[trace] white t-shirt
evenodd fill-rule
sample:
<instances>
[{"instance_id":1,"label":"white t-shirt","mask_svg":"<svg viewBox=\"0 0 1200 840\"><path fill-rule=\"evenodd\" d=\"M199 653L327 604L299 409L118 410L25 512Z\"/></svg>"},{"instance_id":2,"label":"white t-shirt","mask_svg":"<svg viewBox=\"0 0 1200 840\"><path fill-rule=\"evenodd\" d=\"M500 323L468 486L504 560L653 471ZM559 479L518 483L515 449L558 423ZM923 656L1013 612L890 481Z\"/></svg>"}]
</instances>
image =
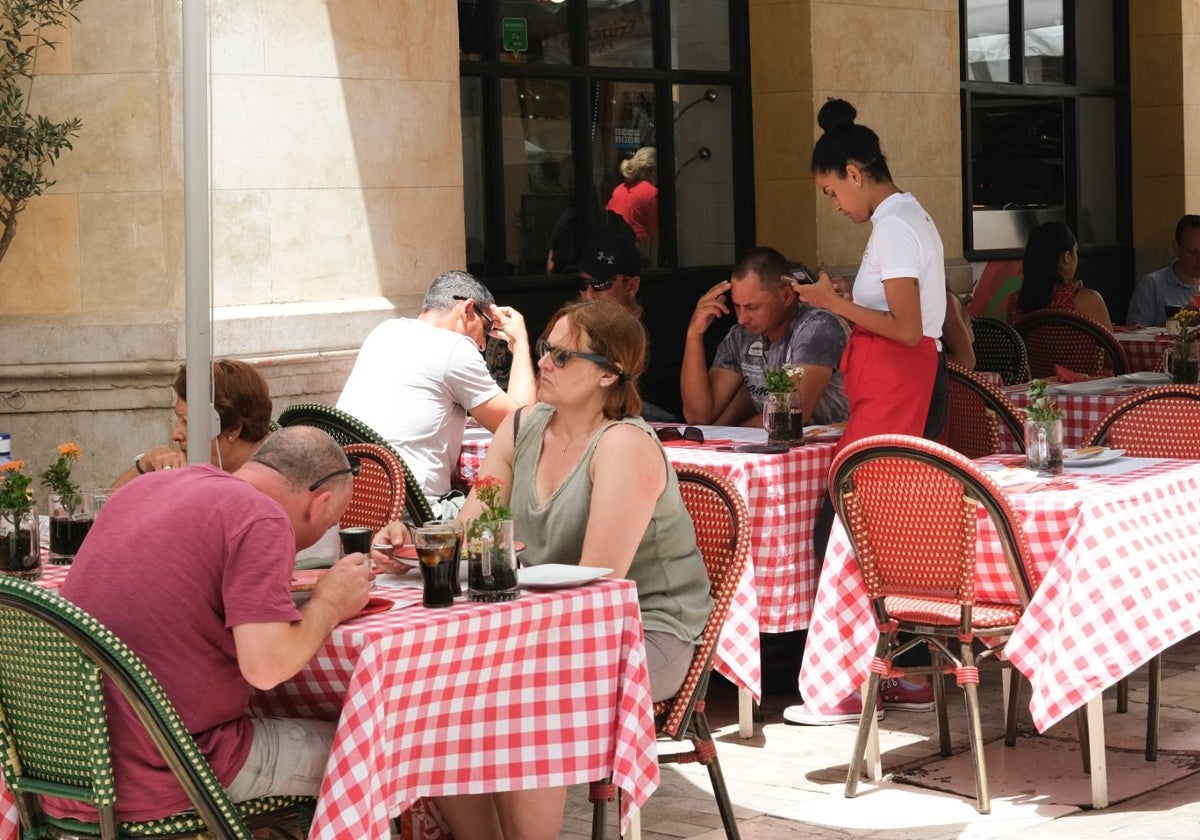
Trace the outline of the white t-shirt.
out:
<instances>
[{"instance_id":1,"label":"white t-shirt","mask_svg":"<svg viewBox=\"0 0 1200 840\"><path fill-rule=\"evenodd\" d=\"M924 335L940 340L945 314L945 269L943 245L935 223L911 193L894 193L880 203L872 215L872 232L853 286L853 301L863 306L880 311L889 310L883 286L884 281L901 277L916 277L919 284Z\"/></svg>"},{"instance_id":2,"label":"white t-shirt","mask_svg":"<svg viewBox=\"0 0 1200 840\"><path fill-rule=\"evenodd\" d=\"M451 471L458 460L468 411L503 393L490 374L474 342L467 336L411 318L389 319L373 329L361 347L357 359L336 406L372 427L397 449L432 502L450 490Z\"/></svg>"}]
</instances>

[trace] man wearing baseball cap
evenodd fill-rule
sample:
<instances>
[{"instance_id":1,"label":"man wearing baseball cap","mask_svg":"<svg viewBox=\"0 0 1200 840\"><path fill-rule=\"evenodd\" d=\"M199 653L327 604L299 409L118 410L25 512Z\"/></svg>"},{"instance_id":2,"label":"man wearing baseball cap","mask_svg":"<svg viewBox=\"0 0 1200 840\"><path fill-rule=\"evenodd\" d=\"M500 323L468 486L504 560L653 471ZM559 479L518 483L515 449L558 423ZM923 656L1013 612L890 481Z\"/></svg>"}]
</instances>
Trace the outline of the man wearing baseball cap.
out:
<instances>
[{"instance_id":1,"label":"man wearing baseball cap","mask_svg":"<svg viewBox=\"0 0 1200 840\"><path fill-rule=\"evenodd\" d=\"M621 305L644 321L645 313L637 298L641 283L640 271L641 259L633 232L626 224L616 224L599 227L585 245L580 258L577 284L581 299L606 299ZM679 422L679 418L660 406L679 402L677 394L672 395L678 381L673 373L658 370L649 365L638 384L643 400L642 419L653 422ZM653 340L654 332L647 330L649 340Z\"/></svg>"}]
</instances>

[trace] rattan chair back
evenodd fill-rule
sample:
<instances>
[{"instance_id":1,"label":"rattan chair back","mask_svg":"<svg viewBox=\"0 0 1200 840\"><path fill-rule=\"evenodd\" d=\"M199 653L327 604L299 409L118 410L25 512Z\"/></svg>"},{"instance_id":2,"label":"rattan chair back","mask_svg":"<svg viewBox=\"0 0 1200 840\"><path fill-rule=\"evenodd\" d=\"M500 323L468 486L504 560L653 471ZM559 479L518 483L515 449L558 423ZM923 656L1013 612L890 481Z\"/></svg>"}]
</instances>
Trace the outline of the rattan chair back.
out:
<instances>
[{"instance_id":1,"label":"rattan chair back","mask_svg":"<svg viewBox=\"0 0 1200 840\"><path fill-rule=\"evenodd\" d=\"M1038 580L1020 520L995 482L969 459L937 443L909 436L879 435L853 442L837 455L831 469L831 494L863 575L879 635L863 709L874 709L882 677L953 671L966 697L969 737L975 768L977 805L982 814L991 811L982 746L977 686L979 661L995 658L1020 619ZM986 602L978 597L976 587L976 543L981 508L997 533L1008 567L1012 602ZM846 796L855 794L875 715L863 713L846 783ZM934 665L892 671L894 658L921 643L929 647ZM950 745L943 685L939 675L934 684L942 752L948 756ZM899 633L911 634L903 642Z\"/></svg>"},{"instance_id":2,"label":"rattan chair back","mask_svg":"<svg viewBox=\"0 0 1200 840\"><path fill-rule=\"evenodd\" d=\"M1113 408L1087 436L1084 445L1104 445L1124 449L1129 456L1138 457L1200 459L1200 435L1196 434L1200 426L1200 385L1171 384L1150 388L1127 399Z\"/></svg>"},{"instance_id":3,"label":"rattan chair back","mask_svg":"<svg viewBox=\"0 0 1200 840\"><path fill-rule=\"evenodd\" d=\"M744 501L728 479L700 467L675 466L681 497L695 526L697 543L708 573L714 605L684 681L674 698L653 704L657 735L660 739L691 740L692 749L678 752L659 751L659 764L699 762L707 767L727 839L736 840L740 837L729 795L719 763L715 744L704 710L704 702L717 644L749 555L749 515ZM616 795L613 784L593 783L588 795L594 804L592 840L603 840L605 825L605 803Z\"/></svg>"},{"instance_id":4,"label":"rattan chair back","mask_svg":"<svg viewBox=\"0 0 1200 840\"><path fill-rule=\"evenodd\" d=\"M1002 452L1001 429L1006 429L1016 442L1018 448L1024 451L1023 417L1021 413L1003 392L990 382L956 363L947 361L949 402L945 441L950 448L971 459Z\"/></svg>"},{"instance_id":5,"label":"rattan chair back","mask_svg":"<svg viewBox=\"0 0 1200 840\"><path fill-rule=\"evenodd\" d=\"M324 430L343 446L356 443L372 443L388 448L402 467L405 485L404 504L411 521L418 524L437 519L420 485L403 459L390 443L371 427L349 414L334 407L311 403L292 405L281 413L278 421L281 426L300 425L314 426Z\"/></svg>"},{"instance_id":6,"label":"rattan chair back","mask_svg":"<svg viewBox=\"0 0 1200 840\"><path fill-rule=\"evenodd\" d=\"M354 478L352 498L339 523L341 527L369 527L375 532L392 521L401 519L404 512L405 488L403 466L390 449L376 444L348 444L343 448L347 455L358 456L361 465L359 475Z\"/></svg>"},{"instance_id":7,"label":"rattan chair back","mask_svg":"<svg viewBox=\"0 0 1200 840\"><path fill-rule=\"evenodd\" d=\"M1086 376L1096 376L1104 374L1121 375L1129 372L1130 366L1126 353L1114 335L1100 323L1078 313L1047 309L1026 314L1015 320L1012 325L1024 341L1029 361L1031 376L1035 378L1049 378L1056 375L1056 365Z\"/></svg>"},{"instance_id":8,"label":"rattan chair back","mask_svg":"<svg viewBox=\"0 0 1200 840\"><path fill-rule=\"evenodd\" d=\"M972 318L973 348L976 360L976 370L1000 373L1004 385L1016 384L1030 380L1028 360L1024 343L1020 335L1007 322L988 316L976 316Z\"/></svg>"},{"instance_id":9,"label":"rattan chair back","mask_svg":"<svg viewBox=\"0 0 1200 840\"><path fill-rule=\"evenodd\" d=\"M271 797L233 804L155 678L136 655L104 626L67 600L32 583L0 575L0 765L6 786L15 795L25 837L58 836L72 831L105 838L130 837L197 836L251 840L252 829L285 821L300 822L306 831L315 800L297 797ZM105 680L130 704L196 810L151 822L118 823L115 816L116 797L104 691ZM41 794L93 803L100 820L96 825L47 817L35 801Z\"/></svg>"}]
</instances>

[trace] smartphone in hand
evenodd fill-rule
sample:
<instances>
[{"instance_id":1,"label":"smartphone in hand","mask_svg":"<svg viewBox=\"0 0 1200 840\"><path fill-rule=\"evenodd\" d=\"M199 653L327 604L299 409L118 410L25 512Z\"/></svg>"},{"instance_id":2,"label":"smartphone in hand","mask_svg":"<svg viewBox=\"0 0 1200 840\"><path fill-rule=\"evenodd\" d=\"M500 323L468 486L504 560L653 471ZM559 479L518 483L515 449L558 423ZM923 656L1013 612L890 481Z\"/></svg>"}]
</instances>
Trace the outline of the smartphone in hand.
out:
<instances>
[{"instance_id":1,"label":"smartphone in hand","mask_svg":"<svg viewBox=\"0 0 1200 840\"><path fill-rule=\"evenodd\" d=\"M813 284L817 282L816 275L805 266L799 263L793 263L787 272L783 275L785 280L792 281L801 284Z\"/></svg>"}]
</instances>

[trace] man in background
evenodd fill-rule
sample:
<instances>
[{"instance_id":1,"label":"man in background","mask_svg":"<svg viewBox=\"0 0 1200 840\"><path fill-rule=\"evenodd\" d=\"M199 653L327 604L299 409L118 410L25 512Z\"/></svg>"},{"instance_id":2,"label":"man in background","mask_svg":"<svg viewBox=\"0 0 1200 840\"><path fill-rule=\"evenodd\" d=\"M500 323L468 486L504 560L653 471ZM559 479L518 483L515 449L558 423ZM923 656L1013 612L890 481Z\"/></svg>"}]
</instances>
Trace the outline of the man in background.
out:
<instances>
[{"instance_id":1,"label":"man in background","mask_svg":"<svg viewBox=\"0 0 1200 840\"><path fill-rule=\"evenodd\" d=\"M1127 325L1163 326L1167 317L1167 307L1178 309L1191 307L1193 296L1200 295L1200 215L1186 214L1177 223L1173 245L1173 259L1168 266L1144 276L1135 289L1129 305L1126 321Z\"/></svg>"}]
</instances>

